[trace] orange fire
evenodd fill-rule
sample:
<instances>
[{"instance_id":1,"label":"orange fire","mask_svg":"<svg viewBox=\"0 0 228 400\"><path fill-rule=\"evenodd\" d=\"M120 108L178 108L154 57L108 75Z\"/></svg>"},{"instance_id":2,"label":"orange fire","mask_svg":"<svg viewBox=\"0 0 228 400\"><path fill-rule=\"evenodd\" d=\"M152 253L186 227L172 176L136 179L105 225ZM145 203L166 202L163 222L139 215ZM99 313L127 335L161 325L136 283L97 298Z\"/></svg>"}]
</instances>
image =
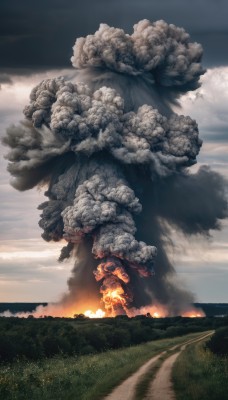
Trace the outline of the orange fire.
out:
<instances>
[{"instance_id":1,"label":"orange fire","mask_svg":"<svg viewBox=\"0 0 228 400\"><path fill-rule=\"evenodd\" d=\"M97 267L97 268L94 272L95 278L98 282L99 281L107 276L108 276L112 275L117 277L119 280L125 282L123 283L128 283L129 281L129 277L126 272L122 266L115 263L114 265L113 261L106 261L108 262L100 263Z\"/></svg>"},{"instance_id":2,"label":"orange fire","mask_svg":"<svg viewBox=\"0 0 228 400\"><path fill-rule=\"evenodd\" d=\"M99 309L94 312L90 310L85 311L84 315L90 318L103 318L107 316L112 317L118 315L118 307L121 302L121 304L128 317L133 317L137 315L146 315L150 316L154 318L164 318L170 316L169 312L167 308L161 305L155 305L142 307L138 309L134 308L126 308L126 300L122 296L122 292L117 290L113 290L106 293L104 297L106 302L106 306L107 312L106 312L101 309ZM198 309L193 308L189 310L182 313L181 314L182 317L197 318L201 318L205 316L204 310ZM107 307L107 303L109 304L109 308ZM117 305L117 311L115 308Z\"/></svg>"},{"instance_id":3,"label":"orange fire","mask_svg":"<svg viewBox=\"0 0 228 400\"><path fill-rule=\"evenodd\" d=\"M127 314L129 317L133 317L139 315L146 315L150 316L154 318L162 318L167 317L169 316L169 312L167 308L165 306L158 304L154 305L151 305L142 307L138 309L136 308L130 308L127 313Z\"/></svg>"},{"instance_id":4,"label":"orange fire","mask_svg":"<svg viewBox=\"0 0 228 400\"><path fill-rule=\"evenodd\" d=\"M105 317L105 312L101 309L99 309L94 312L90 310L88 310L83 313L86 317L93 318L101 318Z\"/></svg>"},{"instance_id":5,"label":"orange fire","mask_svg":"<svg viewBox=\"0 0 228 400\"><path fill-rule=\"evenodd\" d=\"M107 313L110 316L115 316L119 314L120 313L120 309L125 309L127 304L126 298L125 297L123 288L120 286L113 290L108 288L106 289L102 289L103 299Z\"/></svg>"},{"instance_id":6,"label":"orange fire","mask_svg":"<svg viewBox=\"0 0 228 400\"><path fill-rule=\"evenodd\" d=\"M199 309L193 309L188 311L187 311L182 314L181 316L184 317L196 318L205 317L205 312L204 314L203 310Z\"/></svg>"},{"instance_id":7,"label":"orange fire","mask_svg":"<svg viewBox=\"0 0 228 400\"><path fill-rule=\"evenodd\" d=\"M103 293L103 299L105 306L105 311L100 308L96 308L95 304L90 306L87 310L82 312L81 310L85 309L83 304L76 306L65 307L58 304L50 304L47 306L38 306L36 310L32 313L31 312L21 313L17 313L16 316L26 318L31 315L32 315L36 318L48 316L72 318L78 314L83 314L87 317L92 318L114 317L120 314L126 314L129 318L139 315L147 315L156 318L163 318L173 316L165 306L159 304L137 308L127 306L127 301L125 291L120 287L113 290L109 289ZM181 313L181 317L197 318L201 318L205 316L203 310L194 307ZM15 315L9 312L5 312L4 315L9 317Z\"/></svg>"},{"instance_id":8,"label":"orange fire","mask_svg":"<svg viewBox=\"0 0 228 400\"><path fill-rule=\"evenodd\" d=\"M97 268L94 272L95 278L98 281L104 280L103 281L100 291L102 295L102 299L107 315L113 317L120 314L127 314L127 308L132 300L132 296L127 284L130 280L128 275L120 259L119 259L114 256L110 256L105 259L105 261L100 263Z\"/></svg>"}]
</instances>

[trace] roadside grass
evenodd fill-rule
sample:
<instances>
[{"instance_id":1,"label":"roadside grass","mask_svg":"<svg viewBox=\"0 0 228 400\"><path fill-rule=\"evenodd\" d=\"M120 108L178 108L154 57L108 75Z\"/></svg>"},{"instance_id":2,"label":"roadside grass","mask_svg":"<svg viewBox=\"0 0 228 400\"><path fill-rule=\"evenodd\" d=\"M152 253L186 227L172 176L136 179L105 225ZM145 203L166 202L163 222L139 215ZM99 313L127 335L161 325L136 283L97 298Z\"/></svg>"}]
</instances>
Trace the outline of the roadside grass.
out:
<instances>
[{"instance_id":1,"label":"roadside grass","mask_svg":"<svg viewBox=\"0 0 228 400\"><path fill-rule=\"evenodd\" d=\"M176 361L173 368L172 377L177 400L228 400L228 358L221 358L215 355L205 348L205 343L201 342L190 346L184 351L181 354Z\"/></svg>"},{"instance_id":2,"label":"roadside grass","mask_svg":"<svg viewBox=\"0 0 228 400\"><path fill-rule=\"evenodd\" d=\"M70 400L74 399L81 400L97 400L102 398L108 393L118 384L138 369L142 364L155 355L160 352L167 349L171 346L181 343L189 339L199 336L199 333L196 333L170 339L158 340L144 344L122 349L109 351L95 355L88 355L77 357L57 357L36 362L17 361L11 364L0 365L0 400Z\"/></svg>"}]
</instances>

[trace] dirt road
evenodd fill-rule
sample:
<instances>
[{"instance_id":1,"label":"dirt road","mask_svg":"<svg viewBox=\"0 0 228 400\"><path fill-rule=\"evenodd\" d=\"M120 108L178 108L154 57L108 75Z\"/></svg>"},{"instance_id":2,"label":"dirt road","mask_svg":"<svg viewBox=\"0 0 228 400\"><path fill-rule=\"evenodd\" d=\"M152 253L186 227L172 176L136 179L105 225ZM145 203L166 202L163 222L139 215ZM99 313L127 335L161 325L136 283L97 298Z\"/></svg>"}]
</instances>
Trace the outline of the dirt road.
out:
<instances>
[{"instance_id":1,"label":"dirt road","mask_svg":"<svg viewBox=\"0 0 228 400\"><path fill-rule=\"evenodd\" d=\"M150 368L159 358L161 355L165 353L166 352L162 352L152 358L142 366L132 375L121 384L114 389L106 398L105 396L105 400L133 400L134 397L135 389L140 379Z\"/></svg>"},{"instance_id":2,"label":"dirt road","mask_svg":"<svg viewBox=\"0 0 228 400\"><path fill-rule=\"evenodd\" d=\"M189 341L182 345L180 351L174 354L173 354L164 361L161 367L157 373L150 386L145 400L175 400L175 394L172 385L171 377L173 365L177 358L180 354L186 347L188 345L195 342L200 341L212 334L210 333L199 338Z\"/></svg>"},{"instance_id":3,"label":"dirt road","mask_svg":"<svg viewBox=\"0 0 228 400\"><path fill-rule=\"evenodd\" d=\"M152 383L149 389L146 399L161 400L169 400L174 399L173 395L171 383L171 372L173 364L180 353L187 345L194 341L202 340L205 337L211 335L209 334L204 336L193 340L189 340L182 345L181 350L171 356L165 360L155 377L155 379ZM160 353L152 358L142 366L132 375L113 390L104 400L134 400L134 396L137 385L144 374L148 372L153 365L166 351ZM168 350L173 350L181 345L176 345Z\"/></svg>"}]
</instances>

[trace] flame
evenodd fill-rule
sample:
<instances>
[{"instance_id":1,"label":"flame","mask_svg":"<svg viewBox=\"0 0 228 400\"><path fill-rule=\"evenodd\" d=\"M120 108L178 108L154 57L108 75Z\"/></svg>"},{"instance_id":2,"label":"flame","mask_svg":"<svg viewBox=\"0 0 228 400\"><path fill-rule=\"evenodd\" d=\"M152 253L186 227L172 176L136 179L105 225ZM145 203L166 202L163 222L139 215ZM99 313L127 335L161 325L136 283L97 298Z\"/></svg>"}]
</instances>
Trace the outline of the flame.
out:
<instances>
[{"instance_id":1,"label":"flame","mask_svg":"<svg viewBox=\"0 0 228 400\"><path fill-rule=\"evenodd\" d=\"M142 307L138 309L136 308L130 308L127 313L127 314L129 317L133 317L139 315L146 315L150 316L154 318L164 318L169 316L169 312L167 308L165 306L158 304L154 305L151 305Z\"/></svg>"},{"instance_id":2,"label":"flame","mask_svg":"<svg viewBox=\"0 0 228 400\"><path fill-rule=\"evenodd\" d=\"M125 310L127 305L127 302L123 288L120 286L113 290L109 288L102 288L103 300L107 314L110 316L115 316L123 313L123 310Z\"/></svg>"},{"instance_id":3,"label":"flame","mask_svg":"<svg viewBox=\"0 0 228 400\"><path fill-rule=\"evenodd\" d=\"M112 291L110 290L109 289L105 295L107 299L108 298L111 300L109 301L117 302L115 301L119 302L117 301L123 302L123 299L121 295L123 292L122 288L119 288L119 289Z\"/></svg>"},{"instance_id":4,"label":"flame","mask_svg":"<svg viewBox=\"0 0 228 400\"><path fill-rule=\"evenodd\" d=\"M150 316L154 318L162 318L175 316L177 316L172 313L171 313L169 309L163 305L156 303L158 304L147 306L145 306L138 309L134 308L131 308L127 310L127 314L129 317L133 317L137 315L146 315ZM205 314L202 309L191 307L189 305L189 309L178 314L182 317L199 318L205 317Z\"/></svg>"},{"instance_id":5,"label":"flame","mask_svg":"<svg viewBox=\"0 0 228 400\"><path fill-rule=\"evenodd\" d=\"M94 312L90 310L86 310L83 314L87 317L92 318L104 318L105 316L105 312L101 309L99 309Z\"/></svg>"},{"instance_id":6,"label":"flame","mask_svg":"<svg viewBox=\"0 0 228 400\"><path fill-rule=\"evenodd\" d=\"M193 309L185 312L181 315L182 317L199 318L205 317L205 314L202 309Z\"/></svg>"},{"instance_id":7,"label":"flame","mask_svg":"<svg viewBox=\"0 0 228 400\"><path fill-rule=\"evenodd\" d=\"M159 304L142 307L138 309L133 307L128 308L128 301L126 298L126 294L121 286L113 290L109 289L103 292L103 301L105 305L106 312L100 308L96 309L96 305L91 305L87 310L82 313L83 305L64 307L58 304L50 304L46 306L38 306L34 312L23 312L14 314L9 311L7 311L1 314L2 316L9 317L13 316L26 318L31 315L36 318L45 317L45 316L60 317L73 318L77 314L83 314L87 317L92 318L114 317L121 314L125 314L130 318L139 315L147 315L156 318L163 318L173 316L165 306ZM198 318L206 317L202 309L192 307L188 310L181 313L181 317Z\"/></svg>"},{"instance_id":8,"label":"flame","mask_svg":"<svg viewBox=\"0 0 228 400\"><path fill-rule=\"evenodd\" d=\"M127 309L129 306L129 304L132 300L132 295L129 288L127 287L127 283L129 283L129 277L121 260L113 256L109 256L104 259L104 261L99 264L94 272L95 278L98 281L104 280L103 281L100 291L102 295L102 299L106 311L108 316L115 316L121 314L127 314Z\"/></svg>"},{"instance_id":9,"label":"flame","mask_svg":"<svg viewBox=\"0 0 228 400\"><path fill-rule=\"evenodd\" d=\"M159 313L158 312L154 312L153 317L155 318L159 318Z\"/></svg>"},{"instance_id":10,"label":"flame","mask_svg":"<svg viewBox=\"0 0 228 400\"><path fill-rule=\"evenodd\" d=\"M128 275L119 261L114 260L114 257L109 257L109 259L105 262L99 264L94 272L95 278L98 282L107 276L113 275L117 277L119 280L124 282L125 283L129 283L129 279L130 280Z\"/></svg>"}]
</instances>

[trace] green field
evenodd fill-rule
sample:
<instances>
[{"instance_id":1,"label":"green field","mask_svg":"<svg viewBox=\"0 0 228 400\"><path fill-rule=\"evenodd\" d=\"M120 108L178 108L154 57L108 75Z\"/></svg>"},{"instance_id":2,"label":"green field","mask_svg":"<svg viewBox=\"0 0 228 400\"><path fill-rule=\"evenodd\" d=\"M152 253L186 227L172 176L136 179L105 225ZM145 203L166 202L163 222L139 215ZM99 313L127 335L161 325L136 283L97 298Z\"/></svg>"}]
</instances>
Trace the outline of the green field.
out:
<instances>
[{"instance_id":1,"label":"green field","mask_svg":"<svg viewBox=\"0 0 228 400\"><path fill-rule=\"evenodd\" d=\"M228 357L220 357L214 354L206 348L204 343L198 343L193 345L192 345L183 352L177 360L173 369L173 382L177 400L228 400Z\"/></svg>"},{"instance_id":2,"label":"green field","mask_svg":"<svg viewBox=\"0 0 228 400\"><path fill-rule=\"evenodd\" d=\"M69 357L56 357L48 359L44 359L34 362L22 361L18 361L0 366L0 400L68 400L72 399L83 400L93 400L100 399L122 380L138 369L147 360L157 353L175 344L181 343L190 338L196 337L200 333L195 333L186 336L169 339L158 340L144 344L117 350L113 350L94 355L89 355Z\"/></svg>"}]
</instances>

